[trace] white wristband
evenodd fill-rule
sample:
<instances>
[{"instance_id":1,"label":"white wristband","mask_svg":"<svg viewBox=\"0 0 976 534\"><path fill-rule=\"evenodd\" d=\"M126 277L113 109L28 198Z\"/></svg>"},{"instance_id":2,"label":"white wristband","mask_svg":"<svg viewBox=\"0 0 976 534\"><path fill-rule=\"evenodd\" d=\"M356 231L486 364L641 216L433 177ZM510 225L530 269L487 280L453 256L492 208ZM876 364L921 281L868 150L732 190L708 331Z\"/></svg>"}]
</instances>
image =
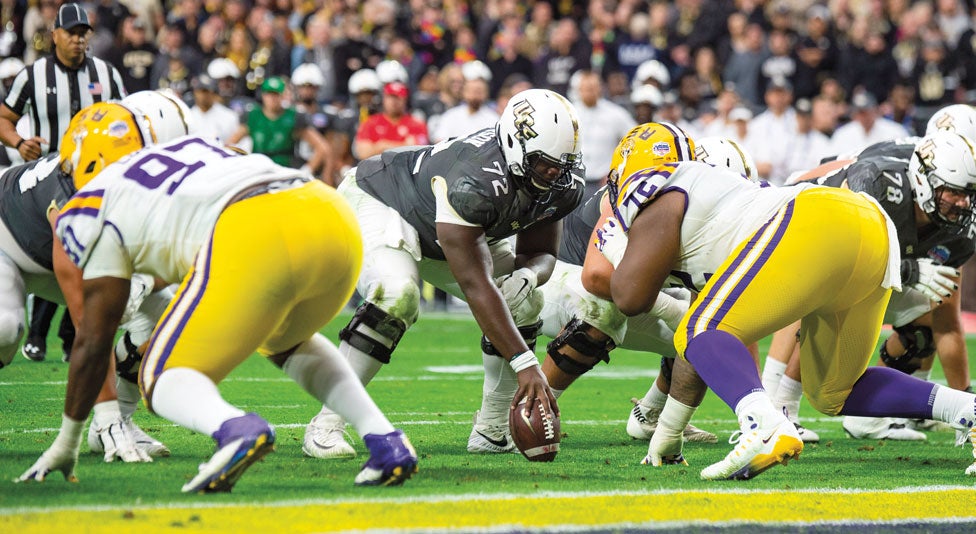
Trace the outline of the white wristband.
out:
<instances>
[{"instance_id":1,"label":"white wristband","mask_svg":"<svg viewBox=\"0 0 976 534\"><path fill-rule=\"evenodd\" d=\"M84 421L75 421L65 414L62 414L62 425L58 435L55 440L55 444L59 444L64 447L70 450L76 449L80 446L81 436L83 429Z\"/></svg>"},{"instance_id":2,"label":"white wristband","mask_svg":"<svg viewBox=\"0 0 976 534\"><path fill-rule=\"evenodd\" d=\"M513 370L517 373L534 365L538 366L539 364L538 360L535 354L530 350L515 356L509 361L509 363Z\"/></svg>"}]
</instances>

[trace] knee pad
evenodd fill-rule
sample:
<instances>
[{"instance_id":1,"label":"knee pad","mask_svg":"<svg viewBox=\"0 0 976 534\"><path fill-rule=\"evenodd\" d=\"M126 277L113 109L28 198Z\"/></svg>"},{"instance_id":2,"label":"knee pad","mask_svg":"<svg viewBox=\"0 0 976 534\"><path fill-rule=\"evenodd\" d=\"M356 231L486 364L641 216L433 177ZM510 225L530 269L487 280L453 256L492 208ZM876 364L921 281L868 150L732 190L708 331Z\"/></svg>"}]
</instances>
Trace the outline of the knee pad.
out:
<instances>
[{"instance_id":1,"label":"knee pad","mask_svg":"<svg viewBox=\"0 0 976 534\"><path fill-rule=\"evenodd\" d=\"M367 301L358 307L353 318L347 326L340 331L339 338L358 350L363 352L384 364L389 363L392 354L407 328L407 324L402 320L395 317Z\"/></svg>"},{"instance_id":2,"label":"knee pad","mask_svg":"<svg viewBox=\"0 0 976 534\"><path fill-rule=\"evenodd\" d=\"M138 377L143 355L139 350L139 346L135 344L129 331L125 331L123 335L118 341L114 349L116 360L116 372L119 377L134 384L138 384Z\"/></svg>"},{"instance_id":3,"label":"knee pad","mask_svg":"<svg viewBox=\"0 0 976 534\"><path fill-rule=\"evenodd\" d=\"M541 320L531 325L517 327L520 335L524 340L530 351L534 351L536 346L537 338L543 324ZM482 351L486 354L504 357L497 350L487 337L483 335L481 339L481 345Z\"/></svg>"},{"instance_id":4,"label":"knee pad","mask_svg":"<svg viewBox=\"0 0 976 534\"><path fill-rule=\"evenodd\" d=\"M547 346L547 353L559 369L572 376L579 376L587 372L595 366L598 362L603 361L609 363L609 351L616 347L612 339L599 340L590 335L588 330L595 327L573 316L573 318L562 332L551 342ZM592 358L592 362L581 362L561 353L560 349L567 346L588 358Z\"/></svg>"},{"instance_id":5,"label":"knee pad","mask_svg":"<svg viewBox=\"0 0 976 534\"><path fill-rule=\"evenodd\" d=\"M0 369L10 364L17 352L20 340L23 335L26 328L22 314L18 314L3 312L0 315Z\"/></svg>"},{"instance_id":6,"label":"knee pad","mask_svg":"<svg viewBox=\"0 0 976 534\"><path fill-rule=\"evenodd\" d=\"M880 354L881 360L889 367L910 374L917 370L921 367L921 360L934 354L935 348L931 327L908 324L894 329L906 351L902 356L894 357L888 353L885 342L881 345Z\"/></svg>"},{"instance_id":7,"label":"knee pad","mask_svg":"<svg viewBox=\"0 0 976 534\"><path fill-rule=\"evenodd\" d=\"M672 379L673 369L675 361L674 358L661 357L660 366L660 372L664 379L666 383L670 386Z\"/></svg>"}]
</instances>

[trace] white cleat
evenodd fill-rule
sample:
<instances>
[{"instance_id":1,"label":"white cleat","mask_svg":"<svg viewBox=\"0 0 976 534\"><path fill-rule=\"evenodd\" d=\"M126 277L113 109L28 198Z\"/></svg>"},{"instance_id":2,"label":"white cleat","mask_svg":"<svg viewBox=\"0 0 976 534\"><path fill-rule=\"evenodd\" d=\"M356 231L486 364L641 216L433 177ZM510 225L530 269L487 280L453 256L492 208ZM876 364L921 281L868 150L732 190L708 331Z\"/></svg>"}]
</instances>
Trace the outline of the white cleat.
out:
<instances>
[{"instance_id":1,"label":"white cleat","mask_svg":"<svg viewBox=\"0 0 976 534\"><path fill-rule=\"evenodd\" d=\"M728 440L737 446L722 460L703 469L700 474L702 479L711 480L743 480L750 479L778 464L786 465L790 459L798 458L804 447L803 443L795 427L789 420L784 418L773 425L767 427L757 423L746 433L738 431ZM747 419L755 421L751 416Z\"/></svg>"},{"instance_id":2,"label":"white cleat","mask_svg":"<svg viewBox=\"0 0 976 534\"><path fill-rule=\"evenodd\" d=\"M356 451L346 440L345 422L338 414L324 414L320 413L314 417L307 426L303 441L302 451L307 456L322 459L344 459L356 457Z\"/></svg>"},{"instance_id":3,"label":"white cleat","mask_svg":"<svg viewBox=\"0 0 976 534\"><path fill-rule=\"evenodd\" d=\"M801 439L805 443L819 443L820 437L816 432L803 426L797 421L792 421L794 424Z\"/></svg>"},{"instance_id":4,"label":"white cleat","mask_svg":"<svg viewBox=\"0 0 976 534\"><path fill-rule=\"evenodd\" d=\"M656 430L661 410L644 404L638 398L630 398L635 407L630 411L626 428L628 435L635 439L650 440ZM719 438L714 434L688 423L683 432L685 442L708 443L717 443Z\"/></svg>"},{"instance_id":5,"label":"white cleat","mask_svg":"<svg viewBox=\"0 0 976 534\"><path fill-rule=\"evenodd\" d=\"M879 418L852 416L845 416L842 425L845 431L854 439L886 439L898 441L926 441L926 434L907 427L903 420L891 418Z\"/></svg>"},{"instance_id":6,"label":"white cleat","mask_svg":"<svg viewBox=\"0 0 976 534\"><path fill-rule=\"evenodd\" d=\"M474 425L471 432L467 446L467 451L472 453L481 454L492 454L518 452L510 435L507 421L495 422L491 424L479 422L480 411L475 413L474 420Z\"/></svg>"}]
</instances>

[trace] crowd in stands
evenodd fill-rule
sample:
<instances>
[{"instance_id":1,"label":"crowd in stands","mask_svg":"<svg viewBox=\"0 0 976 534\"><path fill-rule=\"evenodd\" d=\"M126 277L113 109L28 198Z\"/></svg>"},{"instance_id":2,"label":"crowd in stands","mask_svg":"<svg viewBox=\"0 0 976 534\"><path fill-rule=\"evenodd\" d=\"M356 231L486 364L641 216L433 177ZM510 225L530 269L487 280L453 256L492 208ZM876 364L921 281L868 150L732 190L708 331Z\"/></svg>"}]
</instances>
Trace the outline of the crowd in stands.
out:
<instances>
[{"instance_id":1,"label":"crowd in stands","mask_svg":"<svg viewBox=\"0 0 976 534\"><path fill-rule=\"evenodd\" d=\"M358 159L390 146L438 141L492 125L510 95L527 87L553 88L581 106L580 82L588 93L596 83L601 106L620 106L633 121L666 120L676 122L694 136L724 135L742 142L753 155L761 175L775 184L829 156L876 140L919 133L932 112L947 104L976 102L976 11L968 0L503 0L96 0L85 5L94 29L89 52L114 64L122 73L128 92L169 87L194 105L212 135L224 138L247 122L252 107L261 105L261 89L273 77L284 80L283 103L304 115L295 128L313 127L330 143L332 159L322 166L323 177L334 183ZM0 76L7 85L24 65L52 52L50 34L58 0L0 0ZM296 137L295 161L317 159L308 144ZM360 126L377 113L387 117L364 132ZM617 112L584 114L616 124ZM583 131L617 135L616 129L584 126ZM606 143L584 138L584 153Z\"/></svg>"}]
</instances>

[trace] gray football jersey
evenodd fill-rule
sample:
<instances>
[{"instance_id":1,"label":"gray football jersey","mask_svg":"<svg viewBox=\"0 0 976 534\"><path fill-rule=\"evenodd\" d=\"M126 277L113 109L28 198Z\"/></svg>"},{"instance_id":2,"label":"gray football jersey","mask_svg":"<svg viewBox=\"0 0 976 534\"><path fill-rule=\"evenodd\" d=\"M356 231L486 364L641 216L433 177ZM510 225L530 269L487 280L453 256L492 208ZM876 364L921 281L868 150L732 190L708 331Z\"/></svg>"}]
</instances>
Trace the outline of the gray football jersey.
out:
<instances>
[{"instance_id":1,"label":"gray football jersey","mask_svg":"<svg viewBox=\"0 0 976 534\"><path fill-rule=\"evenodd\" d=\"M465 137L448 140L434 145L390 150L361 162L356 171L357 186L395 210L418 231L423 256L443 261L444 254L437 242L435 221L436 203L432 185L432 178L442 177L446 183L448 200L452 207L465 221L482 227L490 243L512 236L541 222L558 221L571 212L580 202L583 192L583 178L577 174L571 187L537 196L517 186L509 174L493 128L488 128Z\"/></svg>"},{"instance_id":2,"label":"gray football jersey","mask_svg":"<svg viewBox=\"0 0 976 534\"><path fill-rule=\"evenodd\" d=\"M53 234L47 215L50 206L59 211L72 195L66 178L60 180L59 154L55 152L40 159L7 169L0 176L0 218L7 227L20 248L36 263L49 270L53 269L52 258Z\"/></svg>"},{"instance_id":3,"label":"gray football jersey","mask_svg":"<svg viewBox=\"0 0 976 534\"><path fill-rule=\"evenodd\" d=\"M557 258L561 261L575 265L582 266L585 258L587 249L589 245L588 240L600 216L600 201L608 187L604 185L564 219L562 237Z\"/></svg>"}]
</instances>

